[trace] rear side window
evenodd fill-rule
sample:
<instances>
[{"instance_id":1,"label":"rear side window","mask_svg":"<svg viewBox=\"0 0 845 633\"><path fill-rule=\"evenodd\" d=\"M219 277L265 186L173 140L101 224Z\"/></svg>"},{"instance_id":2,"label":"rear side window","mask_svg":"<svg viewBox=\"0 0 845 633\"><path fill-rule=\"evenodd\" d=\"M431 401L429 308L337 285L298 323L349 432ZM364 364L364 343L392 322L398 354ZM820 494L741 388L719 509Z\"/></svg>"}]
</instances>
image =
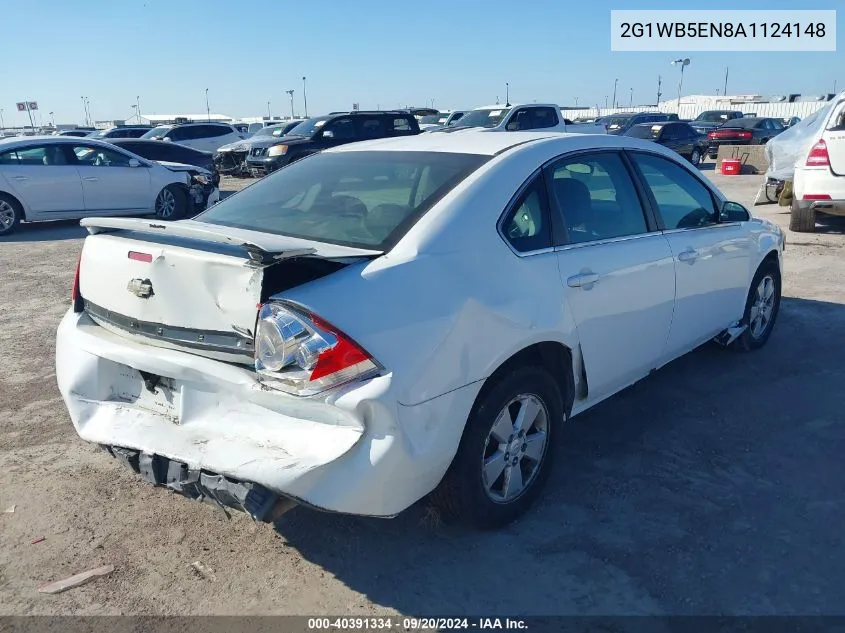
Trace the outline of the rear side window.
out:
<instances>
[{"instance_id":1,"label":"rear side window","mask_svg":"<svg viewBox=\"0 0 845 633\"><path fill-rule=\"evenodd\" d=\"M409 120L403 117L397 117L393 119L393 132L411 132L412 128Z\"/></svg>"},{"instance_id":2,"label":"rear side window","mask_svg":"<svg viewBox=\"0 0 845 633\"><path fill-rule=\"evenodd\" d=\"M544 107L530 108L532 128L536 129L552 127L558 125L558 117L554 108Z\"/></svg>"},{"instance_id":3,"label":"rear side window","mask_svg":"<svg viewBox=\"0 0 845 633\"><path fill-rule=\"evenodd\" d=\"M501 225L503 234L515 250L523 253L551 247L551 230L549 224L549 209L543 177L541 175L534 178L533 182L523 191L503 220Z\"/></svg>"},{"instance_id":4,"label":"rear side window","mask_svg":"<svg viewBox=\"0 0 845 633\"><path fill-rule=\"evenodd\" d=\"M667 230L702 227L718 222L718 216L713 198L708 189L701 182L685 169L669 160L649 154L633 153L633 159L640 171L654 201Z\"/></svg>"},{"instance_id":5,"label":"rear side window","mask_svg":"<svg viewBox=\"0 0 845 633\"><path fill-rule=\"evenodd\" d=\"M358 136L362 139L367 139L380 138L386 136L386 132L383 125L382 119L379 117L357 117L356 122L358 125Z\"/></svg>"},{"instance_id":6,"label":"rear side window","mask_svg":"<svg viewBox=\"0 0 845 633\"><path fill-rule=\"evenodd\" d=\"M196 128L199 126L185 126L183 127L175 127L167 134L167 138L169 138L173 141L181 141L198 138L196 135Z\"/></svg>"}]
</instances>

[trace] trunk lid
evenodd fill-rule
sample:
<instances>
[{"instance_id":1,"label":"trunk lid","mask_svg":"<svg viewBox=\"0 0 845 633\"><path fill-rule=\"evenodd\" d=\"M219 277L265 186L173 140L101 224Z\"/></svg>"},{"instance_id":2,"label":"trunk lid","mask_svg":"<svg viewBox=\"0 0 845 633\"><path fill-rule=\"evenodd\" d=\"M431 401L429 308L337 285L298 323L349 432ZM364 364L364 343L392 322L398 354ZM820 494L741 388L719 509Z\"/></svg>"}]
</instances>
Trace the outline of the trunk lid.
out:
<instances>
[{"instance_id":1,"label":"trunk lid","mask_svg":"<svg viewBox=\"0 0 845 633\"><path fill-rule=\"evenodd\" d=\"M253 349L252 340L259 303L267 296L263 286L266 271L273 266L274 284L283 279L287 271L276 270L284 263L305 257L348 263L381 253L193 221L161 222L137 219L89 218L81 222L89 231L80 260L79 289L87 312L99 324L118 334L140 339L144 343L182 349L225 360L251 362ZM297 272L296 277L309 281L323 274L306 277Z\"/></svg>"}]
</instances>

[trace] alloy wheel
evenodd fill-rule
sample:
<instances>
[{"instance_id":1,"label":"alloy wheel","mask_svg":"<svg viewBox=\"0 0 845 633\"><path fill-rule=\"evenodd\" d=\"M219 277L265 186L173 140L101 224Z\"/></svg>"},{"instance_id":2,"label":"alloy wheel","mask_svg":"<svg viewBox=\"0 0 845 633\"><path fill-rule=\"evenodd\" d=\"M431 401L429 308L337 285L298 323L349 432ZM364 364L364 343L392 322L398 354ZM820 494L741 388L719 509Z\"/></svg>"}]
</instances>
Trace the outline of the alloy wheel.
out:
<instances>
[{"instance_id":1,"label":"alloy wheel","mask_svg":"<svg viewBox=\"0 0 845 633\"><path fill-rule=\"evenodd\" d=\"M15 220L15 210L9 203L3 200L0 200L0 228L7 230L13 227Z\"/></svg>"},{"instance_id":2,"label":"alloy wheel","mask_svg":"<svg viewBox=\"0 0 845 633\"><path fill-rule=\"evenodd\" d=\"M174 194L168 189L164 189L160 193L156 201L156 215L162 218L167 218L172 216L176 208L176 200Z\"/></svg>"},{"instance_id":3,"label":"alloy wheel","mask_svg":"<svg viewBox=\"0 0 845 633\"><path fill-rule=\"evenodd\" d=\"M749 319L749 326L751 335L754 340L758 340L762 338L771 324L775 301L775 282L773 276L767 274L760 281L757 287L755 296L750 310Z\"/></svg>"}]
</instances>

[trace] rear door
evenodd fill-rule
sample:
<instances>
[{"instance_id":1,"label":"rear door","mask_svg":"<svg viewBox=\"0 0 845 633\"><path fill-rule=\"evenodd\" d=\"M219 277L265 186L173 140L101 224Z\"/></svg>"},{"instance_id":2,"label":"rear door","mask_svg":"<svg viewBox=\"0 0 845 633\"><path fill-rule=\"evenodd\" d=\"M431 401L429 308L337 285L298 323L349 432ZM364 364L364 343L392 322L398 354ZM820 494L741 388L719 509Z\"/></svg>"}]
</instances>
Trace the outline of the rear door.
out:
<instances>
[{"instance_id":1,"label":"rear door","mask_svg":"<svg viewBox=\"0 0 845 633\"><path fill-rule=\"evenodd\" d=\"M143 164L134 168L129 166L130 156L115 149L104 148L94 144L88 145L82 142L71 145L82 182L86 214L98 215L105 214L115 214L144 213L152 210L155 196L152 195L149 168Z\"/></svg>"},{"instance_id":2,"label":"rear door","mask_svg":"<svg viewBox=\"0 0 845 633\"><path fill-rule=\"evenodd\" d=\"M825 130L824 131L822 137L827 146L831 170L836 175L845 176L845 98L833 108Z\"/></svg>"},{"instance_id":3,"label":"rear door","mask_svg":"<svg viewBox=\"0 0 845 633\"><path fill-rule=\"evenodd\" d=\"M748 290L751 244L747 222L720 222L717 201L703 181L684 165L665 157L639 151L629 153L640 174L649 202L663 229L675 262L675 296L674 317L666 349L667 359L676 357L717 335L742 317Z\"/></svg>"},{"instance_id":4,"label":"rear door","mask_svg":"<svg viewBox=\"0 0 845 633\"><path fill-rule=\"evenodd\" d=\"M605 151L580 153L562 158L545 169L554 216L561 221L555 228L555 243L564 295L577 325L591 399L601 399L637 380L660 365L672 320L675 286L675 277L672 253L667 240L649 216L636 189L622 152Z\"/></svg>"},{"instance_id":5,"label":"rear door","mask_svg":"<svg viewBox=\"0 0 845 633\"><path fill-rule=\"evenodd\" d=\"M355 129L356 137L360 140L367 140L388 137L388 131L383 117L374 113L373 115L359 115L354 118Z\"/></svg>"},{"instance_id":6,"label":"rear door","mask_svg":"<svg viewBox=\"0 0 845 633\"><path fill-rule=\"evenodd\" d=\"M68 214L68 216L80 215L84 213L83 189L79 173L65 152L64 144L55 143L46 145L30 145L0 153L0 173L7 183L12 193L23 203L29 219L37 219L48 214Z\"/></svg>"}]
</instances>

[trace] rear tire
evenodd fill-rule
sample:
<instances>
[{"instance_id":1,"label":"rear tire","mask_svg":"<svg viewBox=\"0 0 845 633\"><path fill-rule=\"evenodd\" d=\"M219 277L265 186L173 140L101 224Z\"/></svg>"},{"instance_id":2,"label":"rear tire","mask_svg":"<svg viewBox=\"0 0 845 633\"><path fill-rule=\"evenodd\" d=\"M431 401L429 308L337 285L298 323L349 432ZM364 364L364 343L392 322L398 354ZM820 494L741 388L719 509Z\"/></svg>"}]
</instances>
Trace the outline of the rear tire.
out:
<instances>
[{"instance_id":1,"label":"rear tire","mask_svg":"<svg viewBox=\"0 0 845 633\"><path fill-rule=\"evenodd\" d=\"M793 198L790 209L790 218L789 229L798 232L810 233L815 232L816 216L815 210L811 208L803 208L799 207L797 199Z\"/></svg>"},{"instance_id":2,"label":"rear tire","mask_svg":"<svg viewBox=\"0 0 845 633\"><path fill-rule=\"evenodd\" d=\"M558 427L564 420L564 407L560 389L548 372L537 366L523 366L517 368L482 391L470 414L457 452L444 478L430 497L445 518L485 529L500 527L509 523L528 510L541 491L553 466Z\"/></svg>"},{"instance_id":3,"label":"rear tire","mask_svg":"<svg viewBox=\"0 0 845 633\"><path fill-rule=\"evenodd\" d=\"M698 148L694 148L692 152L689 160L692 165L698 167L701 162L701 153Z\"/></svg>"},{"instance_id":4,"label":"rear tire","mask_svg":"<svg viewBox=\"0 0 845 633\"><path fill-rule=\"evenodd\" d=\"M741 336L734 341L732 347L738 351L752 351L763 347L767 342L775 324L779 311L782 281L778 264L768 260L759 267L752 281L748 295L745 310L741 324L748 326Z\"/></svg>"},{"instance_id":5,"label":"rear tire","mask_svg":"<svg viewBox=\"0 0 845 633\"><path fill-rule=\"evenodd\" d=\"M188 199L185 191L177 185L171 184L164 188L157 197L155 203L155 213L156 217L162 220L177 220L182 218L186 213L188 205Z\"/></svg>"},{"instance_id":6,"label":"rear tire","mask_svg":"<svg viewBox=\"0 0 845 633\"><path fill-rule=\"evenodd\" d=\"M23 217L23 209L19 202L13 197L9 195L0 193L0 235L7 235L12 233L17 229L18 225Z\"/></svg>"}]
</instances>

